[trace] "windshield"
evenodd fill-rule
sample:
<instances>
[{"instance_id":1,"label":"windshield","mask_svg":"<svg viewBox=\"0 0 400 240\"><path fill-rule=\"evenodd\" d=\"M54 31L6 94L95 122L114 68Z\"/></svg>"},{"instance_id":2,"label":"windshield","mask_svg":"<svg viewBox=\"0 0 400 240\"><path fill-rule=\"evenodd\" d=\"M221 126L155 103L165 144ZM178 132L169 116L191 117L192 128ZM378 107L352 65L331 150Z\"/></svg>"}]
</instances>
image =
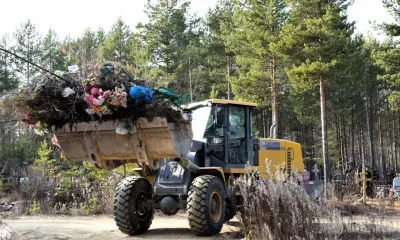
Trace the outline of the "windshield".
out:
<instances>
[{"instance_id":1,"label":"windshield","mask_svg":"<svg viewBox=\"0 0 400 240\"><path fill-rule=\"evenodd\" d=\"M193 136L193 140L202 141L203 141L203 138L207 123L208 122L211 110L211 107L205 106L207 107L202 107L197 109L192 112L192 124Z\"/></svg>"}]
</instances>

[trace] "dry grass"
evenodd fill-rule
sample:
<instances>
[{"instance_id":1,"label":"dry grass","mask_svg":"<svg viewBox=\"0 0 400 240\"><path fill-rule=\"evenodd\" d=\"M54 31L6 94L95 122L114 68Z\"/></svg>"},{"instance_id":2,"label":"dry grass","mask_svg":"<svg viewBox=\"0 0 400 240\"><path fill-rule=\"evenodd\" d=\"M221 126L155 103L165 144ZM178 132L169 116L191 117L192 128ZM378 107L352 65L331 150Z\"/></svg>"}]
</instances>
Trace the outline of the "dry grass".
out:
<instances>
[{"instance_id":1,"label":"dry grass","mask_svg":"<svg viewBox=\"0 0 400 240\"><path fill-rule=\"evenodd\" d=\"M274 239L290 240L297 239L400 239L400 217L388 214L389 206L393 201L385 201L381 200L379 205L368 205L360 204L354 186L342 187L331 185L328 190L328 200L319 202L313 201L308 197L302 187L295 178L290 179L279 177L274 177L275 180L261 181L255 175L248 174L235 182L235 188L239 190L243 198L243 204L238 215L241 227L241 231L245 239L263 239L267 240Z\"/></svg>"},{"instance_id":2,"label":"dry grass","mask_svg":"<svg viewBox=\"0 0 400 240\"><path fill-rule=\"evenodd\" d=\"M317 205L309 200L302 188L297 184L293 182L273 181L264 182L248 176L241 178L237 181L242 196L244 196L242 208L238 216L241 223L242 233L252 239L272 239L276 236L283 240L297 238L311 239L315 232L314 228L318 220L318 213L316 210Z\"/></svg>"},{"instance_id":3,"label":"dry grass","mask_svg":"<svg viewBox=\"0 0 400 240\"><path fill-rule=\"evenodd\" d=\"M70 178L67 187L61 185L60 179L52 178L44 175L40 172L30 169L27 174L28 181L24 184L16 184L12 193L0 193L0 202L9 203L15 203L12 211L0 213L2 218L11 218L25 214L31 215L46 214L88 215L95 214L108 214L112 213L113 200L115 188L121 177L111 174L100 181L95 181L89 180L85 175Z\"/></svg>"}]
</instances>

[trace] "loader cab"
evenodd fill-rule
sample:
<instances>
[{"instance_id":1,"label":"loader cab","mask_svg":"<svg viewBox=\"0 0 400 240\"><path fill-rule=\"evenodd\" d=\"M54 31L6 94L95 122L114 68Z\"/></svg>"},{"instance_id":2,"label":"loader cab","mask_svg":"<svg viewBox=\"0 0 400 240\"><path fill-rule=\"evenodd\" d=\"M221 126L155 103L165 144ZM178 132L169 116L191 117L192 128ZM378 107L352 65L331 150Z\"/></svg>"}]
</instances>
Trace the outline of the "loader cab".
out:
<instances>
[{"instance_id":1,"label":"loader cab","mask_svg":"<svg viewBox=\"0 0 400 240\"><path fill-rule=\"evenodd\" d=\"M207 101L190 105L192 122L193 136L192 150L191 153L193 161L200 166L209 167L238 168L243 168L248 161L251 166L257 165L257 151L254 151L257 140L253 138L252 133L251 118L252 110L257 104L238 101L212 99Z\"/></svg>"}]
</instances>

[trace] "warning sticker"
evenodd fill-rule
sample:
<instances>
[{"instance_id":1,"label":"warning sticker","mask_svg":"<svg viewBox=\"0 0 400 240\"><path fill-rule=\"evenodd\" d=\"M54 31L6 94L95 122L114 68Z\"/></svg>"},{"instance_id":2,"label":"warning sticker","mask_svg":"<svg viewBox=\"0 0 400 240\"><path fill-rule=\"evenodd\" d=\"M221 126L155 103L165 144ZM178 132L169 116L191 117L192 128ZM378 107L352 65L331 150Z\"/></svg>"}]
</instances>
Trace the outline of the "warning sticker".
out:
<instances>
[{"instance_id":1,"label":"warning sticker","mask_svg":"<svg viewBox=\"0 0 400 240\"><path fill-rule=\"evenodd\" d=\"M265 140L260 140L260 150L281 150L281 146L280 142L273 142Z\"/></svg>"}]
</instances>

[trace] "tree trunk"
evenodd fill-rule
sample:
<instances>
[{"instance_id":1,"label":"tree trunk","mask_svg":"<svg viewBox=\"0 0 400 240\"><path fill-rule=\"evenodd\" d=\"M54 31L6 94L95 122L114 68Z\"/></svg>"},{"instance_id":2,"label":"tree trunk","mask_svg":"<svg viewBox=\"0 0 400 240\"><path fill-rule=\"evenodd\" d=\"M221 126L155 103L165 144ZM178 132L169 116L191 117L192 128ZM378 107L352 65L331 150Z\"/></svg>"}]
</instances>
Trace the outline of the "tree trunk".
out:
<instances>
[{"instance_id":1,"label":"tree trunk","mask_svg":"<svg viewBox=\"0 0 400 240\"><path fill-rule=\"evenodd\" d=\"M379 130L379 142L381 154L380 158L381 172L380 170L381 180L384 180L386 184L386 163L384 147L383 138L383 134L382 119L381 121L382 115L380 111L378 120Z\"/></svg>"},{"instance_id":2,"label":"tree trunk","mask_svg":"<svg viewBox=\"0 0 400 240\"><path fill-rule=\"evenodd\" d=\"M356 168L357 167L360 165L360 162L363 158L362 145L362 141L361 130L362 132L361 128L360 130L361 126L357 125L356 129L357 133L358 152L358 164L356 164Z\"/></svg>"},{"instance_id":3,"label":"tree trunk","mask_svg":"<svg viewBox=\"0 0 400 240\"><path fill-rule=\"evenodd\" d=\"M275 124L274 132L271 134L273 134L273 138L275 138L277 137L278 129L278 110L277 101L276 82L276 62L275 57L273 57L271 65L271 83L272 103L272 124Z\"/></svg>"},{"instance_id":4,"label":"tree trunk","mask_svg":"<svg viewBox=\"0 0 400 240\"><path fill-rule=\"evenodd\" d=\"M348 147L348 142L346 130L346 124L344 120L344 117L342 117L342 126L343 136L343 149L344 153L343 160L343 164L344 164L343 168L344 173L348 170L349 164L349 155L347 145Z\"/></svg>"},{"instance_id":5,"label":"tree trunk","mask_svg":"<svg viewBox=\"0 0 400 240\"><path fill-rule=\"evenodd\" d=\"M230 59L231 58L227 57L227 88L228 86L227 96L229 101L231 97L230 96L230 91L231 93L230 86L230 73L231 69L230 64Z\"/></svg>"},{"instance_id":6,"label":"tree trunk","mask_svg":"<svg viewBox=\"0 0 400 240\"><path fill-rule=\"evenodd\" d=\"M399 169L398 159L397 152L398 148L397 143L397 138L398 134L397 136L396 119L396 115L397 114L393 113L393 136L394 144L393 142L394 148L394 153L395 169L396 173Z\"/></svg>"},{"instance_id":7,"label":"tree trunk","mask_svg":"<svg viewBox=\"0 0 400 240\"><path fill-rule=\"evenodd\" d=\"M352 170L355 171L356 166L355 155L355 145L354 140L355 142L354 131L355 131L354 126L354 109L352 109L351 112L351 155L352 153L351 158L352 162L351 163Z\"/></svg>"},{"instance_id":8,"label":"tree trunk","mask_svg":"<svg viewBox=\"0 0 400 240\"><path fill-rule=\"evenodd\" d=\"M343 141L343 136L342 127L343 129L342 120L342 116L339 115L336 119L336 134L337 132L336 140L338 144L338 146L340 150L340 158L339 170L340 168L343 174L344 174L345 167L344 163L345 155Z\"/></svg>"},{"instance_id":9,"label":"tree trunk","mask_svg":"<svg viewBox=\"0 0 400 240\"><path fill-rule=\"evenodd\" d=\"M389 122L389 129L390 135L389 133L390 139L390 152L391 166L392 166L391 170L394 171L396 170L396 164L394 155L395 150L394 149L394 134L393 123ZM389 121L394 121L394 119L391 119L390 112L389 114Z\"/></svg>"},{"instance_id":10,"label":"tree trunk","mask_svg":"<svg viewBox=\"0 0 400 240\"><path fill-rule=\"evenodd\" d=\"M188 68L189 72L189 79L190 91L190 95L191 103L193 103L193 90L192 83L191 68L191 60L190 49L190 45L189 48L189 70Z\"/></svg>"},{"instance_id":11,"label":"tree trunk","mask_svg":"<svg viewBox=\"0 0 400 240\"><path fill-rule=\"evenodd\" d=\"M325 94L325 90L324 81L322 77L320 77L320 98L321 116L322 136L322 147L323 151L324 169L324 186L326 191L327 184L329 180L330 176L330 166L328 148L328 134L327 127L326 110L325 105L326 101ZM326 192L325 190L325 200L326 198Z\"/></svg>"},{"instance_id":12,"label":"tree trunk","mask_svg":"<svg viewBox=\"0 0 400 240\"><path fill-rule=\"evenodd\" d=\"M362 128L360 133L361 137L361 144L362 160L362 168L365 168L365 159L366 159L365 155L364 136L364 134Z\"/></svg>"},{"instance_id":13,"label":"tree trunk","mask_svg":"<svg viewBox=\"0 0 400 240\"><path fill-rule=\"evenodd\" d=\"M266 122L265 111L262 107L261 112L262 120L263 134L263 138L266 138L267 137Z\"/></svg>"},{"instance_id":14,"label":"tree trunk","mask_svg":"<svg viewBox=\"0 0 400 240\"><path fill-rule=\"evenodd\" d=\"M9 172L7 172L7 171L9 167L9 163L8 160L5 160L5 161L2 171L0 172L0 176L1 178L3 174L4 175Z\"/></svg>"},{"instance_id":15,"label":"tree trunk","mask_svg":"<svg viewBox=\"0 0 400 240\"><path fill-rule=\"evenodd\" d=\"M367 91L366 81L365 83L365 89L366 103L365 101L366 106L367 124L368 145L369 149L369 153L370 161L372 169L376 170L376 163L374 157L374 145L373 141L374 141L373 137L373 133L372 114L370 109L370 105L372 101L372 97L370 97Z\"/></svg>"}]
</instances>

